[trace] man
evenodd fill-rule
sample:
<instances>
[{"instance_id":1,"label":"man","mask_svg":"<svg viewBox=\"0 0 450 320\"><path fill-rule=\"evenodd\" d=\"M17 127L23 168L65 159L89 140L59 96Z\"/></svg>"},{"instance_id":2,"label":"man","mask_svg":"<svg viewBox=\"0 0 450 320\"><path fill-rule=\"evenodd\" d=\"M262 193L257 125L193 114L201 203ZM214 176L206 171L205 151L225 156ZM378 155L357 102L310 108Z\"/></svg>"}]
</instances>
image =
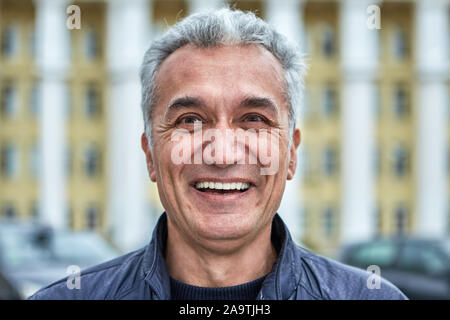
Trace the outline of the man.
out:
<instances>
[{"instance_id":1,"label":"man","mask_svg":"<svg viewBox=\"0 0 450 320\"><path fill-rule=\"evenodd\" d=\"M406 299L404 295L390 283L382 279L380 289L369 289L368 273L314 254L296 246L291 238L288 230L276 212L280 204L287 179L293 179L297 161L296 151L301 139L300 130L294 127L304 69L303 61L297 50L270 26L252 14L230 9L222 9L218 11L192 15L175 25L151 45L144 58L141 74L143 93L142 103L145 125L142 143L151 180L157 183L160 198L165 210L156 227L150 244L142 249L81 272L80 289L67 289L66 278L37 292L31 299Z\"/></svg>"}]
</instances>

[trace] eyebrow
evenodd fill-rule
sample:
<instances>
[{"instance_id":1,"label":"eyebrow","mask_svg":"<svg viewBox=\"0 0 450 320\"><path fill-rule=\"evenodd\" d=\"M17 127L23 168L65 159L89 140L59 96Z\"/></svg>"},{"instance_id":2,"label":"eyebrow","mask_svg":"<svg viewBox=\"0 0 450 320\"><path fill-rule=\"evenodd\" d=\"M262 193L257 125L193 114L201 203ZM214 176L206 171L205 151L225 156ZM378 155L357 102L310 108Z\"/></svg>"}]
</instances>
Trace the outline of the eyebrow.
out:
<instances>
[{"instance_id":1,"label":"eyebrow","mask_svg":"<svg viewBox=\"0 0 450 320\"><path fill-rule=\"evenodd\" d=\"M266 97L250 96L244 99L240 104L241 107L261 107L268 110L273 112L278 113L279 110L277 104L271 99Z\"/></svg>"},{"instance_id":2,"label":"eyebrow","mask_svg":"<svg viewBox=\"0 0 450 320\"><path fill-rule=\"evenodd\" d=\"M277 104L271 99L267 97L247 96L239 103L239 107L260 107L276 113L279 111ZM205 106L204 102L201 98L189 96L183 96L170 101L166 109L166 113L172 112L178 109L192 107L200 107Z\"/></svg>"},{"instance_id":3,"label":"eyebrow","mask_svg":"<svg viewBox=\"0 0 450 320\"><path fill-rule=\"evenodd\" d=\"M167 108L167 112L181 108L188 107L199 107L204 105L204 103L202 99L194 97L189 96L185 96L183 97L177 98L174 100L170 101Z\"/></svg>"}]
</instances>

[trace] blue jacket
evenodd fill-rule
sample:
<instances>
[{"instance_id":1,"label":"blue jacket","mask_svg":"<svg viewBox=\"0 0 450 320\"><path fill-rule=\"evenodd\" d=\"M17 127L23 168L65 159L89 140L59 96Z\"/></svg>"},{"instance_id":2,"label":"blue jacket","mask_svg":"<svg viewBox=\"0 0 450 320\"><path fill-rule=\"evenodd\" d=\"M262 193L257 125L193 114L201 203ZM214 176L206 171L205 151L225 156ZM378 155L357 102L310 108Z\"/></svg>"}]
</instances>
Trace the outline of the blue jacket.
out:
<instances>
[{"instance_id":1,"label":"blue jacket","mask_svg":"<svg viewBox=\"0 0 450 320\"><path fill-rule=\"evenodd\" d=\"M258 299L278 300L283 299L297 300L338 299L407 299L403 293L389 282L383 279L380 288L368 289L367 282L370 274L363 270L348 266L324 257L312 253L295 245L286 226L278 214L273 218L272 229L272 242L278 252L278 257L271 271L266 277L258 295ZM148 299L170 299L170 282L164 259L164 251L167 234L167 217L165 212L160 218L154 231L150 244L141 249L122 256L110 261L87 269L81 272L79 289L69 289L67 285L67 277L40 290L28 299Z\"/></svg>"}]
</instances>

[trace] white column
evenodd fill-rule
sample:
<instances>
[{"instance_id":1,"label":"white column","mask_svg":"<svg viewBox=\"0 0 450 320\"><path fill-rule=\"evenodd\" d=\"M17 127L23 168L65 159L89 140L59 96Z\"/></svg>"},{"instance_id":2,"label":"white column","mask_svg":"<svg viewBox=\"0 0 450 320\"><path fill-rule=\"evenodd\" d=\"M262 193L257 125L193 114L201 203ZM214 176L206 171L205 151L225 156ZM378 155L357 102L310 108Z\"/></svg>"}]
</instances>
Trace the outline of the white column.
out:
<instances>
[{"instance_id":1,"label":"white column","mask_svg":"<svg viewBox=\"0 0 450 320\"><path fill-rule=\"evenodd\" d=\"M139 0L125 1L113 0L108 2L108 64L111 78L109 101L110 106L109 115L109 192L108 211L111 216L111 230L112 236L118 246L125 251L136 249L140 246L148 243L152 231L151 214L145 211L146 195L149 178L146 171L145 158L140 145L140 137L144 129L140 105L141 99L141 89L139 77L139 69L145 51L149 45L151 11L150 2L146 0Z\"/></svg>"},{"instance_id":2,"label":"white column","mask_svg":"<svg viewBox=\"0 0 450 320\"><path fill-rule=\"evenodd\" d=\"M265 18L268 23L272 25L281 33L286 36L289 40L298 45L300 49L303 47L304 36L303 15L303 1L299 0L266 0L265 5ZM298 161L297 162L297 171L292 180L286 182L286 186L278 212L288 226L294 240L299 243L302 234L301 211L301 179L298 167L302 165L299 158L299 152L297 152ZM296 121L298 126L298 121Z\"/></svg>"},{"instance_id":3,"label":"white column","mask_svg":"<svg viewBox=\"0 0 450 320\"><path fill-rule=\"evenodd\" d=\"M283 34L291 41L295 42L302 49L306 47L303 44L305 40L304 31L304 23L303 14L304 0L265 0L265 20L276 28L279 32Z\"/></svg>"},{"instance_id":4,"label":"white column","mask_svg":"<svg viewBox=\"0 0 450 320\"><path fill-rule=\"evenodd\" d=\"M417 137L418 144L416 157L417 161L417 211L418 215L417 226L417 232L424 236L445 236L447 227L447 173L446 169L447 135L447 127L448 119L447 110L449 103L447 94L448 90L447 83L449 75L449 0L427 1L417 0L416 5L415 19L416 29L416 59L418 74Z\"/></svg>"},{"instance_id":5,"label":"white column","mask_svg":"<svg viewBox=\"0 0 450 320\"><path fill-rule=\"evenodd\" d=\"M375 74L378 63L377 50L377 29L372 30L367 27L366 23L368 16L365 9L374 2L369 0L342 0L340 4L340 16L341 58L343 76L341 100L341 208L341 239L343 243L369 239L374 234L374 219L373 214L374 200L374 177L373 166L374 134L374 123L373 112L376 99Z\"/></svg>"},{"instance_id":6,"label":"white column","mask_svg":"<svg viewBox=\"0 0 450 320\"><path fill-rule=\"evenodd\" d=\"M189 10L189 14L190 14L207 10L213 10L220 9L223 5L224 7L225 1L223 0L189 0L188 2Z\"/></svg>"},{"instance_id":7,"label":"white column","mask_svg":"<svg viewBox=\"0 0 450 320\"><path fill-rule=\"evenodd\" d=\"M41 93L40 97L41 113L41 143L42 151L41 198L41 205L43 221L56 228L65 228L67 224L65 165L65 145L66 141L65 128L66 122L65 113L67 101L67 94L66 75L69 64L69 32L66 26L66 12L67 0L37 0L36 5L36 37L37 53L36 62L40 79Z\"/></svg>"}]
</instances>

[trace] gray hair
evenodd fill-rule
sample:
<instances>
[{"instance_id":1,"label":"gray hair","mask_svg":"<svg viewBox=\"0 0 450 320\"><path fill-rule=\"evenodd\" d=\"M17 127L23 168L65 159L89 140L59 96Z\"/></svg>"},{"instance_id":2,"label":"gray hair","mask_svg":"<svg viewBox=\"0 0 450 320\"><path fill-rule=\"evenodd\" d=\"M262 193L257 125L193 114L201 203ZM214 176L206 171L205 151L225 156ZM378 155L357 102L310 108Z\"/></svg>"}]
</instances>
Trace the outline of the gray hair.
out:
<instances>
[{"instance_id":1,"label":"gray hair","mask_svg":"<svg viewBox=\"0 0 450 320\"><path fill-rule=\"evenodd\" d=\"M223 8L216 11L209 11L193 14L180 21L170 28L160 37L153 42L145 54L141 68L142 100L141 104L144 120L146 137L151 141L152 110L157 100L156 74L160 65L171 53L188 44L201 48L240 45L250 45L255 44L263 46L277 58L285 71L285 84L286 90L285 94L290 108L289 118L290 137L295 127L296 114L299 108L303 86L303 80L306 66L302 55L296 46L288 41L286 37L279 33L271 26L251 12L243 12L235 9Z\"/></svg>"}]
</instances>

